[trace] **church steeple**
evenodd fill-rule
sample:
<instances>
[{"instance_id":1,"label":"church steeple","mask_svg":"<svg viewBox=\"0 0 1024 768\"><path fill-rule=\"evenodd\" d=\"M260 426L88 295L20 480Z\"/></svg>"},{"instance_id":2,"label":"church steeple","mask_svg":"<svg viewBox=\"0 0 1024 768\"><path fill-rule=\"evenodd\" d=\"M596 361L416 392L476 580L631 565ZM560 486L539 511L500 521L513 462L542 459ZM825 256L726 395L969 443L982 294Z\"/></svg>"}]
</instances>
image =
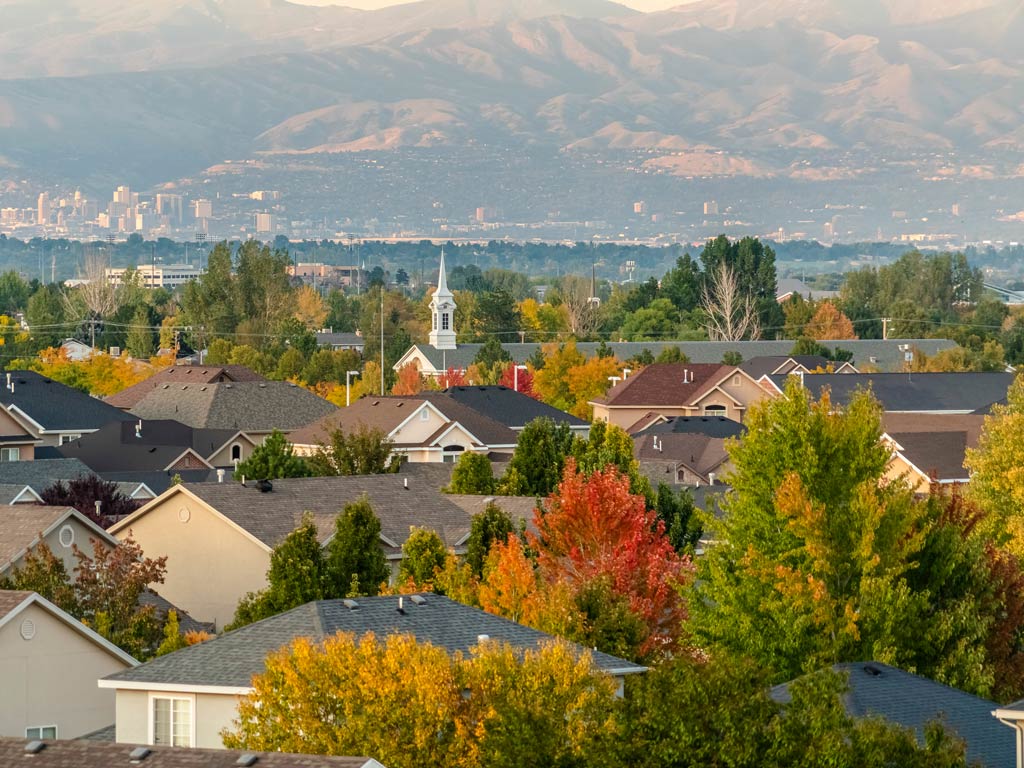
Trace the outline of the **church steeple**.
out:
<instances>
[{"instance_id":1,"label":"church steeple","mask_svg":"<svg viewBox=\"0 0 1024 768\"><path fill-rule=\"evenodd\" d=\"M439 350L457 349L454 325L454 318L455 306L454 297L447 285L446 269L443 249L442 248L437 288L433 295L430 306L432 317L432 328L429 339L430 345Z\"/></svg>"}]
</instances>

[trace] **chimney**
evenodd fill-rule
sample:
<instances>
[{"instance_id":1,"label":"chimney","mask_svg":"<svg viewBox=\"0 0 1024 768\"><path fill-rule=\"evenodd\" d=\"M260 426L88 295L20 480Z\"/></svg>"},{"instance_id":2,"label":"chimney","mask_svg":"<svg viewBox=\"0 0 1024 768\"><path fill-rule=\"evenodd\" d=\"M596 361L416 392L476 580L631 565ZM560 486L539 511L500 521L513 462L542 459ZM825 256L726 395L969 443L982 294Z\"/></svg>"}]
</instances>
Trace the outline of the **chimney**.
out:
<instances>
[{"instance_id":1,"label":"chimney","mask_svg":"<svg viewBox=\"0 0 1024 768\"><path fill-rule=\"evenodd\" d=\"M689 383L689 373L688 369L684 369L683 374L683 383L685 384Z\"/></svg>"},{"instance_id":2,"label":"chimney","mask_svg":"<svg viewBox=\"0 0 1024 768\"><path fill-rule=\"evenodd\" d=\"M708 476L709 480L709 485L714 486L716 478L715 473L711 472Z\"/></svg>"},{"instance_id":3,"label":"chimney","mask_svg":"<svg viewBox=\"0 0 1024 768\"><path fill-rule=\"evenodd\" d=\"M226 474L224 469L217 469L217 482L223 484Z\"/></svg>"},{"instance_id":4,"label":"chimney","mask_svg":"<svg viewBox=\"0 0 1024 768\"><path fill-rule=\"evenodd\" d=\"M8 372L6 375L6 385L9 390L13 391L12 378L12 374Z\"/></svg>"},{"instance_id":5,"label":"chimney","mask_svg":"<svg viewBox=\"0 0 1024 768\"><path fill-rule=\"evenodd\" d=\"M399 596L398 601L398 613L405 616L404 603L404 598L401 596Z\"/></svg>"}]
</instances>

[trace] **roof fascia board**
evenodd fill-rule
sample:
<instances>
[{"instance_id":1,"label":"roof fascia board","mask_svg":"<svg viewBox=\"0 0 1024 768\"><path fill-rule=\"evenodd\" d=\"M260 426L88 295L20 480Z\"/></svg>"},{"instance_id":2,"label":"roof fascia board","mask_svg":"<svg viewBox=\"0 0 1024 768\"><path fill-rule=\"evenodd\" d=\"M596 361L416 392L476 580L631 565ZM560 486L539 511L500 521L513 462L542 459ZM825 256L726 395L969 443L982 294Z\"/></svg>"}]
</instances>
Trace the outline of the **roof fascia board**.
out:
<instances>
[{"instance_id":1,"label":"roof fascia board","mask_svg":"<svg viewBox=\"0 0 1024 768\"><path fill-rule=\"evenodd\" d=\"M191 684L184 684L98 679L98 687L104 689L146 691L174 693L205 694L216 694L238 696L250 695L255 689L251 687Z\"/></svg>"}]
</instances>

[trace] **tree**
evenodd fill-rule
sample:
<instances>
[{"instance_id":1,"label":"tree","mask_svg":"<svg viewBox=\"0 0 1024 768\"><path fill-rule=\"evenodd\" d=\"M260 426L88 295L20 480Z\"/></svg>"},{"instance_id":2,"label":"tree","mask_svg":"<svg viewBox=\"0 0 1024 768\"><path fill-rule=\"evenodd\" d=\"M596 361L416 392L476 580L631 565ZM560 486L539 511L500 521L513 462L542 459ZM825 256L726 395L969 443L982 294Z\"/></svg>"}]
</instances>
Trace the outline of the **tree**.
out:
<instances>
[{"instance_id":1,"label":"tree","mask_svg":"<svg viewBox=\"0 0 1024 768\"><path fill-rule=\"evenodd\" d=\"M571 404L568 410L577 417L586 420L591 420L593 409L590 402L604 395L611 386L611 377L622 375L622 363L613 357L603 357L594 356L569 369L567 373L566 382L571 400Z\"/></svg>"},{"instance_id":2,"label":"tree","mask_svg":"<svg viewBox=\"0 0 1024 768\"><path fill-rule=\"evenodd\" d=\"M735 469L729 479L733 489L723 502L725 518L714 522L715 544L702 559L693 601L693 629L705 649L749 656L778 682L838 662L874 658L986 696L995 676L984 646L999 604L978 598L991 590L991 579L978 567L985 559L969 529L954 516L943 514L943 499L915 500L913 492L900 482L881 482L890 459L887 447L881 442L880 407L867 392L858 394L842 409L825 395L816 403L799 383L791 382L782 398L759 404L748 413L745 439L729 448ZM966 543L954 549L953 539Z\"/></svg>"},{"instance_id":3,"label":"tree","mask_svg":"<svg viewBox=\"0 0 1024 768\"><path fill-rule=\"evenodd\" d=\"M415 363L410 363L398 369L396 381L391 391L392 394L398 396L410 396L417 395L425 389L424 383L424 379Z\"/></svg>"},{"instance_id":4,"label":"tree","mask_svg":"<svg viewBox=\"0 0 1024 768\"><path fill-rule=\"evenodd\" d=\"M393 453L393 444L383 430L360 425L356 429L347 433L341 428L329 431L326 442L319 445L315 453L305 461L312 476L343 476L397 473L401 466L401 457Z\"/></svg>"},{"instance_id":5,"label":"tree","mask_svg":"<svg viewBox=\"0 0 1024 768\"><path fill-rule=\"evenodd\" d=\"M448 552L441 538L434 530L425 528L414 528L402 548L402 560L400 566L399 575L401 582L410 583L418 589L426 588L434 582L436 572L444 567Z\"/></svg>"},{"instance_id":6,"label":"tree","mask_svg":"<svg viewBox=\"0 0 1024 768\"><path fill-rule=\"evenodd\" d=\"M507 541L509 536L516 532L516 528L512 520L507 513L494 503L490 501L482 511L474 515L471 523L470 534L467 540L466 561L475 577L482 577L485 563L492 547L496 543L503 543Z\"/></svg>"},{"instance_id":7,"label":"tree","mask_svg":"<svg viewBox=\"0 0 1024 768\"><path fill-rule=\"evenodd\" d=\"M481 347L474 359L474 363L489 368L493 368L496 364L510 362L512 361L512 357L503 347L500 340L497 336L489 336Z\"/></svg>"},{"instance_id":8,"label":"tree","mask_svg":"<svg viewBox=\"0 0 1024 768\"><path fill-rule=\"evenodd\" d=\"M364 496L356 501L346 504L336 521L335 533L328 546L327 562L332 594L347 595L352 585L357 584L360 594L375 595L379 592L380 585L388 581L390 571L381 546L381 525L368 499Z\"/></svg>"},{"instance_id":9,"label":"tree","mask_svg":"<svg viewBox=\"0 0 1024 768\"><path fill-rule=\"evenodd\" d=\"M240 463L234 473L235 479L248 478L256 480L270 480L282 478L305 477L309 475L309 469L303 459L295 455L292 447L281 431L275 429L270 435L266 437L261 445L257 446L246 460Z\"/></svg>"},{"instance_id":10,"label":"tree","mask_svg":"<svg viewBox=\"0 0 1024 768\"><path fill-rule=\"evenodd\" d=\"M544 366L534 371L534 389L542 401L561 410L568 411L575 405L576 399L569 387L569 371L586 363L586 359L578 350L574 340L570 340L564 344L560 345L556 343L546 344L541 347L545 362Z\"/></svg>"},{"instance_id":11,"label":"tree","mask_svg":"<svg viewBox=\"0 0 1024 768\"><path fill-rule=\"evenodd\" d=\"M534 390L534 372L528 368L524 370L516 370L516 363L511 363L504 367L498 379L498 384L535 399L539 399L539 395Z\"/></svg>"},{"instance_id":12,"label":"tree","mask_svg":"<svg viewBox=\"0 0 1024 768\"><path fill-rule=\"evenodd\" d=\"M151 320L149 312L144 305L139 305L134 314L127 337L126 347L131 356L138 359L147 359L153 354L154 338L154 333L151 327Z\"/></svg>"},{"instance_id":13,"label":"tree","mask_svg":"<svg viewBox=\"0 0 1024 768\"><path fill-rule=\"evenodd\" d=\"M160 657L189 646L180 630L179 623L176 610L169 610L163 629L163 640L155 652L155 656Z\"/></svg>"},{"instance_id":14,"label":"tree","mask_svg":"<svg viewBox=\"0 0 1024 768\"><path fill-rule=\"evenodd\" d=\"M657 488L654 506L659 520L664 524L666 534L674 549L680 554L693 555L697 544L704 531L689 491L682 489L677 492L670 486L661 482Z\"/></svg>"},{"instance_id":15,"label":"tree","mask_svg":"<svg viewBox=\"0 0 1024 768\"><path fill-rule=\"evenodd\" d=\"M821 303L817 310L804 329L805 334L817 340L848 340L857 338L852 322L832 302L826 301Z\"/></svg>"},{"instance_id":16,"label":"tree","mask_svg":"<svg viewBox=\"0 0 1024 768\"><path fill-rule=\"evenodd\" d=\"M295 306L294 317L308 328L316 330L321 329L328 315L329 310L321 294L312 286L304 285L295 292Z\"/></svg>"},{"instance_id":17,"label":"tree","mask_svg":"<svg viewBox=\"0 0 1024 768\"><path fill-rule=\"evenodd\" d=\"M76 594L63 560L55 556L40 534L40 542L25 554L20 565L16 566L6 575L0 578L0 590L15 590L35 592L75 617L80 613Z\"/></svg>"},{"instance_id":18,"label":"tree","mask_svg":"<svg viewBox=\"0 0 1024 768\"><path fill-rule=\"evenodd\" d=\"M742 353L731 349L723 354L722 363L723 365L738 366L742 365L743 361Z\"/></svg>"},{"instance_id":19,"label":"tree","mask_svg":"<svg viewBox=\"0 0 1024 768\"><path fill-rule=\"evenodd\" d=\"M466 451L460 456L453 469L451 483L447 489L447 493L473 495L490 495L494 493L496 484L490 460L487 455Z\"/></svg>"},{"instance_id":20,"label":"tree","mask_svg":"<svg viewBox=\"0 0 1024 768\"><path fill-rule=\"evenodd\" d=\"M92 557L76 546L72 549L77 560L75 586L78 609L77 617L101 635L139 659L145 659L153 653L161 638L161 622L152 605L140 606L139 598L151 585L163 583L167 557L146 558L141 548L129 534L117 547L109 548L94 541Z\"/></svg>"},{"instance_id":21,"label":"tree","mask_svg":"<svg viewBox=\"0 0 1024 768\"><path fill-rule=\"evenodd\" d=\"M645 497L630 493L629 480L612 466L593 472L588 478L577 472L574 460L569 460L559 488L550 496L545 514L535 513L534 525L538 534L529 534L531 544L537 551L541 577L550 583L561 581L582 584L604 577L609 579L613 592L624 597L635 615L644 621L647 636L636 650L639 657L652 658L676 649L686 608L678 589L688 581L691 567L687 558L678 555L665 535L664 526L647 507Z\"/></svg>"},{"instance_id":22,"label":"tree","mask_svg":"<svg viewBox=\"0 0 1024 768\"><path fill-rule=\"evenodd\" d=\"M577 275L568 275L561 280L558 291L562 306L566 307L569 329L574 336L579 339L589 338L600 326L602 314L599 302L593 302L591 281Z\"/></svg>"},{"instance_id":23,"label":"tree","mask_svg":"<svg viewBox=\"0 0 1024 768\"><path fill-rule=\"evenodd\" d=\"M500 484L503 495L547 496L557 486L567 457L572 449L574 438L567 423L556 424L550 418L539 418L529 423L520 433L516 448Z\"/></svg>"},{"instance_id":24,"label":"tree","mask_svg":"<svg viewBox=\"0 0 1024 768\"><path fill-rule=\"evenodd\" d=\"M87 475L66 482L58 481L40 493L43 503L52 506L72 507L99 525L107 527L117 520L134 512L142 504L122 494L114 482L105 481L95 475Z\"/></svg>"},{"instance_id":25,"label":"tree","mask_svg":"<svg viewBox=\"0 0 1024 768\"><path fill-rule=\"evenodd\" d=\"M648 478L641 472L639 463L635 457L633 440L622 428L600 421L595 421L591 426L587 440L576 440L573 446L573 454L576 464L576 469L582 474L588 476L596 472L612 467L629 479L631 493L644 497L649 506L653 506L654 495Z\"/></svg>"},{"instance_id":26,"label":"tree","mask_svg":"<svg viewBox=\"0 0 1024 768\"><path fill-rule=\"evenodd\" d=\"M760 323L756 301L751 295L742 293L739 280L732 267L723 262L717 266L706 282L702 296L702 308L704 312L707 334L712 341L737 341L747 339L757 339L760 335Z\"/></svg>"}]
</instances>

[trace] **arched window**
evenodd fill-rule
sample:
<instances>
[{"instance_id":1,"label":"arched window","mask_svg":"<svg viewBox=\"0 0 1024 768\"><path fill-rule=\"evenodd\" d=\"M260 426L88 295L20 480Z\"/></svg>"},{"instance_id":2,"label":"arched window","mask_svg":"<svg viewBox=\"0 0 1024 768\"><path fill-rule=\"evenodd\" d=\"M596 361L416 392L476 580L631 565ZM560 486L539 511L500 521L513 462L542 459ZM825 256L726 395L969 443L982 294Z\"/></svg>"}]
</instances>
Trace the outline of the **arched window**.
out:
<instances>
[{"instance_id":1,"label":"arched window","mask_svg":"<svg viewBox=\"0 0 1024 768\"><path fill-rule=\"evenodd\" d=\"M727 413L727 407L720 405L709 405L704 408L704 416L726 417Z\"/></svg>"},{"instance_id":2,"label":"arched window","mask_svg":"<svg viewBox=\"0 0 1024 768\"><path fill-rule=\"evenodd\" d=\"M240 444L236 443L231 446L231 458L232 462L241 461L241 457L242 449Z\"/></svg>"},{"instance_id":3,"label":"arched window","mask_svg":"<svg viewBox=\"0 0 1024 768\"><path fill-rule=\"evenodd\" d=\"M443 462L448 463L454 463L465 450L463 446L453 445L443 447Z\"/></svg>"}]
</instances>

